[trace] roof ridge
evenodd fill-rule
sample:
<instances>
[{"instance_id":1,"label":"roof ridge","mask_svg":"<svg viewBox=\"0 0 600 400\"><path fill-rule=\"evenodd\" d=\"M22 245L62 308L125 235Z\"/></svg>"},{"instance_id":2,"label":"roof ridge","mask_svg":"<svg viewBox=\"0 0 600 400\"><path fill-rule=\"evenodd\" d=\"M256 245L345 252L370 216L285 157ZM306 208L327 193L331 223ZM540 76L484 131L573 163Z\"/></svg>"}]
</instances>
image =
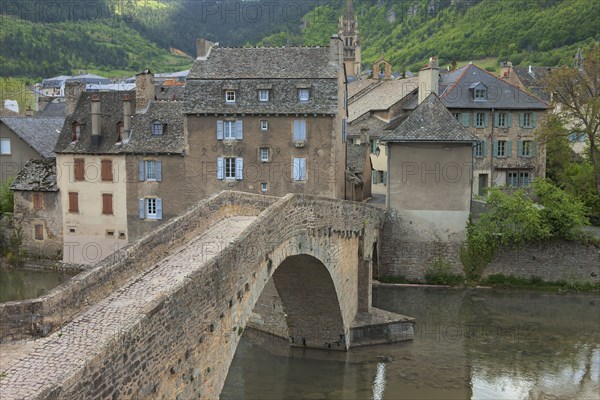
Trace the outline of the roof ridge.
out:
<instances>
[{"instance_id":1,"label":"roof ridge","mask_svg":"<svg viewBox=\"0 0 600 400\"><path fill-rule=\"evenodd\" d=\"M521 92L525 94L533 97L537 100L548 106L549 104L543 100L534 95L523 90L516 85L504 80L488 71L474 64L472 65L474 65L480 70L488 74L497 80L498 80L507 84L515 88Z\"/></svg>"},{"instance_id":2,"label":"roof ridge","mask_svg":"<svg viewBox=\"0 0 600 400\"><path fill-rule=\"evenodd\" d=\"M465 69L446 91L440 97L440 99L445 98L458 84L463 77L473 64L468 64L464 67Z\"/></svg>"}]
</instances>

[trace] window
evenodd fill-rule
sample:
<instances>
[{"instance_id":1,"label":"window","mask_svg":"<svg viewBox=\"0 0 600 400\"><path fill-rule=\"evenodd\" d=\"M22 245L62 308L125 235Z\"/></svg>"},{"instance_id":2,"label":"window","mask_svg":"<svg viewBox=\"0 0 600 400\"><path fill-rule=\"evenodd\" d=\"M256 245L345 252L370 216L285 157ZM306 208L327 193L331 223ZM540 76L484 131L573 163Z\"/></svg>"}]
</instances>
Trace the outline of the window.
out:
<instances>
[{"instance_id":1,"label":"window","mask_svg":"<svg viewBox=\"0 0 600 400\"><path fill-rule=\"evenodd\" d=\"M293 167L292 176L294 181L303 181L307 179L306 168L306 158L294 158L293 161Z\"/></svg>"},{"instance_id":2,"label":"window","mask_svg":"<svg viewBox=\"0 0 600 400\"><path fill-rule=\"evenodd\" d=\"M231 120L226 121L218 120L217 123L217 140L243 140L243 121L239 120L235 121Z\"/></svg>"},{"instance_id":3,"label":"window","mask_svg":"<svg viewBox=\"0 0 600 400\"><path fill-rule=\"evenodd\" d=\"M523 127L527 128L531 128L532 126L532 114L530 113L523 113Z\"/></svg>"},{"instance_id":4,"label":"window","mask_svg":"<svg viewBox=\"0 0 600 400\"><path fill-rule=\"evenodd\" d=\"M116 128L117 138L116 143L121 143L122 141L122 135L124 126L123 122L118 122L116 126Z\"/></svg>"},{"instance_id":5,"label":"window","mask_svg":"<svg viewBox=\"0 0 600 400\"><path fill-rule=\"evenodd\" d=\"M163 134L163 125L161 122L155 121L152 125L152 134L156 136L162 136Z\"/></svg>"},{"instance_id":6,"label":"window","mask_svg":"<svg viewBox=\"0 0 600 400\"><path fill-rule=\"evenodd\" d=\"M461 121L461 113L452 113L453 117L457 119L459 121Z\"/></svg>"},{"instance_id":7,"label":"window","mask_svg":"<svg viewBox=\"0 0 600 400\"><path fill-rule=\"evenodd\" d=\"M506 157L507 155L507 141L503 140L499 140L497 141L496 142L496 147L495 156L498 157Z\"/></svg>"},{"instance_id":8,"label":"window","mask_svg":"<svg viewBox=\"0 0 600 400\"><path fill-rule=\"evenodd\" d=\"M522 145L521 154L522 157L531 157L532 155L532 141L522 141Z\"/></svg>"},{"instance_id":9,"label":"window","mask_svg":"<svg viewBox=\"0 0 600 400\"><path fill-rule=\"evenodd\" d=\"M101 160L101 179L102 181L111 182L113 181L112 160Z\"/></svg>"},{"instance_id":10,"label":"window","mask_svg":"<svg viewBox=\"0 0 600 400\"><path fill-rule=\"evenodd\" d=\"M298 91L298 95L299 101L308 101L309 99L309 89L303 88L305 89L299 89Z\"/></svg>"},{"instance_id":11,"label":"window","mask_svg":"<svg viewBox=\"0 0 600 400\"><path fill-rule=\"evenodd\" d=\"M35 240L42 240L44 239L43 230L43 225L41 224L36 224L34 230L35 228L35 233L34 231L35 236Z\"/></svg>"},{"instance_id":12,"label":"window","mask_svg":"<svg viewBox=\"0 0 600 400\"><path fill-rule=\"evenodd\" d=\"M75 181L83 181L85 178L85 172L84 174L85 168L84 159L82 158L76 158L74 161L74 175Z\"/></svg>"},{"instance_id":13,"label":"window","mask_svg":"<svg viewBox=\"0 0 600 400\"><path fill-rule=\"evenodd\" d=\"M519 183L521 187L529 187L530 181L530 176L529 172L519 172Z\"/></svg>"},{"instance_id":14,"label":"window","mask_svg":"<svg viewBox=\"0 0 600 400\"><path fill-rule=\"evenodd\" d=\"M486 90L483 88L476 88L474 92L474 96L475 100L480 101L485 100L486 98Z\"/></svg>"},{"instance_id":15,"label":"window","mask_svg":"<svg viewBox=\"0 0 600 400\"><path fill-rule=\"evenodd\" d=\"M9 138L4 138L0 139L0 154L5 155L10 155L11 153L11 143Z\"/></svg>"},{"instance_id":16,"label":"window","mask_svg":"<svg viewBox=\"0 0 600 400\"><path fill-rule=\"evenodd\" d=\"M474 152L474 157L483 157L483 147L481 142L479 142L475 144L473 152Z\"/></svg>"},{"instance_id":17,"label":"window","mask_svg":"<svg viewBox=\"0 0 600 400\"><path fill-rule=\"evenodd\" d=\"M224 121L224 138L227 139L235 139L236 137L235 121Z\"/></svg>"},{"instance_id":18,"label":"window","mask_svg":"<svg viewBox=\"0 0 600 400\"><path fill-rule=\"evenodd\" d=\"M69 212L75 213L79 213L78 204L78 193L76 192L70 192L68 193L69 199Z\"/></svg>"},{"instance_id":19,"label":"window","mask_svg":"<svg viewBox=\"0 0 600 400\"><path fill-rule=\"evenodd\" d=\"M508 187L516 187L514 188L523 187L530 187L530 171L509 171L507 174L507 183L506 181Z\"/></svg>"},{"instance_id":20,"label":"window","mask_svg":"<svg viewBox=\"0 0 600 400\"><path fill-rule=\"evenodd\" d=\"M225 99L226 103L235 103L236 99L236 95L235 91L231 90L227 90L225 93Z\"/></svg>"},{"instance_id":21,"label":"window","mask_svg":"<svg viewBox=\"0 0 600 400\"><path fill-rule=\"evenodd\" d=\"M36 210L42 210L44 207L44 197L43 193L35 192L32 193L32 197L33 209Z\"/></svg>"},{"instance_id":22,"label":"window","mask_svg":"<svg viewBox=\"0 0 600 400\"><path fill-rule=\"evenodd\" d=\"M103 193L102 196L102 213L106 215L112 215L113 213L113 201L112 203L113 198L112 194Z\"/></svg>"},{"instance_id":23,"label":"window","mask_svg":"<svg viewBox=\"0 0 600 400\"><path fill-rule=\"evenodd\" d=\"M261 191L264 192L262 193L267 192L268 188L268 184L266 183L261 183Z\"/></svg>"},{"instance_id":24,"label":"window","mask_svg":"<svg viewBox=\"0 0 600 400\"><path fill-rule=\"evenodd\" d=\"M261 120L260 123L260 129L267 132L269 125L267 120Z\"/></svg>"},{"instance_id":25,"label":"window","mask_svg":"<svg viewBox=\"0 0 600 400\"><path fill-rule=\"evenodd\" d=\"M485 113L484 113L479 112L475 114L475 127L480 128L481 128L485 127Z\"/></svg>"},{"instance_id":26,"label":"window","mask_svg":"<svg viewBox=\"0 0 600 400\"><path fill-rule=\"evenodd\" d=\"M269 160L269 148L260 148L260 160L263 162L268 162Z\"/></svg>"},{"instance_id":27,"label":"window","mask_svg":"<svg viewBox=\"0 0 600 400\"><path fill-rule=\"evenodd\" d=\"M158 220L162 219L162 199L153 197L151 198L139 198L139 215L140 219L145 219Z\"/></svg>"},{"instance_id":28,"label":"window","mask_svg":"<svg viewBox=\"0 0 600 400\"><path fill-rule=\"evenodd\" d=\"M219 157L217 160L217 179L221 180L226 179L235 179L239 180L243 179L243 158L225 157Z\"/></svg>"},{"instance_id":29,"label":"window","mask_svg":"<svg viewBox=\"0 0 600 400\"><path fill-rule=\"evenodd\" d=\"M78 140L80 138L81 130L81 125L78 123L76 122L72 124L72 140L73 142Z\"/></svg>"},{"instance_id":30,"label":"window","mask_svg":"<svg viewBox=\"0 0 600 400\"><path fill-rule=\"evenodd\" d=\"M269 90L265 89L262 89L258 91L259 93L259 101L264 102L270 101L269 100Z\"/></svg>"},{"instance_id":31,"label":"window","mask_svg":"<svg viewBox=\"0 0 600 400\"><path fill-rule=\"evenodd\" d=\"M585 143L586 139L586 137L585 133L581 132L573 132L568 135L568 140L573 143L579 142L581 143Z\"/></svg>"},{"instance_id":32,"label":"window","mask_svg":"<svg viewBox=\"0 0 600 400\"><path fill-rule=\"evenodd\" d=\"M306 120L294 120L293 135L294 142L305 142L306 140Z\"/></svg>"},{"instance_id":33,"label":"window","mask_svg":"<svg viewBox=\"0 0 600 400\"><path fill-rule=\"evenodd\" d=\"M385 186L387 186L387 175L386 171L378 171L377 183L382 184Z\"/></svg>"},{"instance_id":34,"label":"window","mask_svg":"<svg viewBox=\"0 0 600 400\"><path fill-rule=\"evenodd\" d=\"M138 165L139 169L139 181L162 181L162 162L159 160L140 160Z\"/></svg>"},{"instance_id":35,"label":"window","mask_svg":"<svg viewBox=\"0 0 600 400\"><path fill-rule=\"evenodd\" d=\"M498 113L497 116L497 127L502 128L506 128L508 125L507 121L508 123L507 113Z\"/></svg>"},{"instance_id":36,"label":"window","mask_svg":"<svg viewBox=\"0 0 600 400\"><path fill-rule=\"evenodd\" d=\"M377 149L377 141L374 139L370 139L371 153L375 153Z\"/></svg>"}]
</instances>

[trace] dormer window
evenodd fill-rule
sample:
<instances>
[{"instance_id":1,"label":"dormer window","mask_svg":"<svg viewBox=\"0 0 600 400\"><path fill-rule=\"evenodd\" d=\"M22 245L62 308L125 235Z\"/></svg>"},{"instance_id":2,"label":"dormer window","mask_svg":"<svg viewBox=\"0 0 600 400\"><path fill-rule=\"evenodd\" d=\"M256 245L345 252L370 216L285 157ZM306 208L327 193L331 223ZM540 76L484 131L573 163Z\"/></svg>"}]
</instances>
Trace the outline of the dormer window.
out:
<instances>
[{"instance_id":1,"label":"dormer window","mask_svg":"<svg viewBox=\"0 0 600 400\"><path fill-rule=\"evenodd\" d=\"M309 89L305 88L300 88L302 89L298 89L298 97L299 101L304 102L309 101L310 96L309 93Z\"/></svg>"},{"instance_id":2,"label":"dormer window","mask_svg":"<svg viewBox=\"0 0 600 400\"><path fill-rule=\"evenodd\" d=\"M158 121L154 121L152 125L152 134L155 136L162 136L163 134L164 128L164 124Z\"/></svg>"},{"instance_id":3,"label":"dormer window","mask_svg":"<svg viewBox=\"0 0 600 400\"><path fill-rule=\"evenodd\" d=\"M258 92L260 102L268 102L269 100L269 90L267 89L260 89Z\"/></svg>"},{"instance_id":4,"label":"dormer window","mask_svg":"<svg viewBox=\"0 0 600 400\"><path fill-rule=\"evenodd\" d=\"M236 99L236 92L233 90L229 90L225 91L225 99L226 103L235 103Z\"/></svg>"},{"instance_id":5,"label":"dormer window","mask_svg":"<svg viewBox=\"0 0 600 400\"><path fill-rule=\"evenodd\" d=\"M116 143L121 143L122 141L122 135L124 126L123 122L118 122L116 126L116 130L117 138Z\"/></svg>"},{"instance_id":6,"label":"dormer window","mask_svg":"<svg viewBox=\"0 0 600 400\"><path fill-rule=\"evenodd\" d=\"M72 142L73 142L77 141L80 137L81 131L81 125L78 123L76 122L72 124Z\"/></svg>"},{"instance_id":7,"label":"dormer window","mask_svg":"<svg viewBox=\"0 0 600 400\"><path fill-rule=\"evenodd\" d=\"M485 100L486 98L486 93L485 89L475 89L475 100Z\"/></svg>"},{"instance_id":8,"label":"dormer window","mask_svg":"<svg viewBox=\"0 0 600 400\"><path fill-rule=\"evenodd\" d=\"M487 100L487 87L483 84L480 82L474 82L470 87L470 91L471 89L473 93L473 97L475 101L483 101Z\"/></svg>"}]
</instances>

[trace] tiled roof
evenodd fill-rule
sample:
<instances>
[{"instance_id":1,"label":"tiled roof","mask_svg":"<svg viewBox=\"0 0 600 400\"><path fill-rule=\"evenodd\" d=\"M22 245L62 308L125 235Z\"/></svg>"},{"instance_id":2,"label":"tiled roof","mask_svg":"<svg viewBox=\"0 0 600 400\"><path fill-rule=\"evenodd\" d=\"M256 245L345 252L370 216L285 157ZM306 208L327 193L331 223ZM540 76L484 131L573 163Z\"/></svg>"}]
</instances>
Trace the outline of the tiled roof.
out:
<instances>
[{"instance_id":1,"label":"tiled roof","mask_svg":"<svg viewBox=\"0 0 600 400\"><path fill-rule=\"evenodd\" d=\"M347 143L347 170L357 173L363 173L365 165L367 155L369 148L369 144L358 144L358 145Z\"/></svg>"},{"instance_id":2,"label":"tiled roof","mask_svg":"<svg viewBox=\"0 0 600 400\"><path fill-rule=\"evenodd\" d=\"M38 113L38 116L43 117L61 117L65 119L67 112L66 102L58 102L55 100L46 105L44 109Z\"/></svg>"},{"instance_id":3,"label":"tiled roof","mask_svg":"<svg viewBox=\"0 0 600 400\"><path fill-rule=\"evenodd\" d=\"M383 133L381 140L387 142L474 142L478 140L476 136L472 134L456 120L435 94L432 93L409 115L396 127Z\"/></svg>"},{"instance_id":4,"label":"tiled roof","mask_svg":"<svg viewBox=\"0 0 600 400\"><path fill-rule=\"evenodd\" d=\"M365 114L371 111L380 111L388 109L418 88L418 78L409 78L400 80L383 80L376 84L367 87L361 92L356 93L352 99L349 99L348 107L349 111L349 121L352 121Z\"/></svg>"},{"instance_id":5,"label":"tiled roof","mask_svg":"<svg viewBox=\"0 0 600 400\"><path fill-rule=\"evenodd\" d=\"M549 107L545 102L513 85L473 64L469 64L441 77L439 87L440 98L447 108L496 109L533 109L544 110ZM473 96L473 91L468 88L475 82L480 82L487 87L487 100L483 101L474 101Z\"/></svg>"},{"instance_id":6,"label":"tiled roof","mask_svg":"<svg viewBox=\"0 0 600 400\"><path fill-rule=\"evenodd\" d=\"M338 110L338 85L336 79L273 79L242 79L232 80L187 80L185 87L185 113L269 113L273 114L282 113L301 113L336 114ZM258 90L265 85L271 85L268 103L258 101ZM309 101L303 102L298 101L298 87L310 87ZM225 89L234 89L236 93L236 102L231 104L225 104Z\"/></svg>"},{"instance_id":7,"label":"tiled roof","mask_svg":"<svg viewBox=\"0 0 600 400\"><path fill-rule=\"evenodd\" d=\"M30 160L24 165L12 184L11 187L12 190L27 191L58 191L56 171L56 162L55 158L48 158L50 159L38 160Z\"/></svg>"},{"instance_id":8,"label":"tiled roof","mask_svg":"<svg viewBox=\"0 0 600 400\"><path fill-rule=\"evenodd\" d=\"M214 47L206 60L195 60L187 79L292 79L305 78L318 79L337 78L338 66L329 64L329 47L274 47L252 48L226 48Z\"/></svg>"},{"instance_id":9,"label":"tiled roof","mask_svg":"<svg viewBox=\"0 0 600 400\"><path fill-rule=\"evenodd\" d=\"M535 66L525 67L517 66L512 69L517 75L519 79L528 91L546 102L550 102L550 96L545 91L545 81L555 68Z\"/></svg>"},{"instance_id":10,"label":"tiled roof","mask_svg":"<svg viewBox=\"0 0 600 400\"><path fill-rule=\"evenodd\" d=\"M2 106L0 106L0 117L8 117L13 116L17 117L21 115L20 114L4 107Z\"/></svg>"},{"instance_id":11,"label":"tiled roof","mask_svg":"<svg viewBox=\"0 0 600 400\"><path fill-rule=\"evenodd\" d=\"M132 124L132 129L129 142L121 145L121 153L142 153L165 154L180 154L184 152L185 143L184 138L183 122L184 118L183 111L183 102L167 101L152 101L149 106L146 112L141 114L135 114ZM154 121L158 121L164 124L163 136L158 136L152 135L151 127Z\"/></svg>"},{"instance_id":12,"label":"tiled roof","mask_svg":"<svg viewBox=\"0 0 600 400\"><path fill-rule=\"evenodd\" d=\"M362 118L354 121L349 124L347 130L347 136L353 138L361 136L361 130L366 129L367 136L371 138L374 137L379 137L383 128L387 123L373 116L369 117Z\"/></svg>"},{"instance_id":13,"label":"tiled roof","mask_svg":"<svg viewBox=\"0 0 600 400\"><path fill-rule=\"evenodd\" d=\"M54 157L54 146L56 145L59 133L63 126L64 118L44 117L2 117L1 121L6 125L18 136L28 144L44 158Z\"/></svg>"}]
</instances>

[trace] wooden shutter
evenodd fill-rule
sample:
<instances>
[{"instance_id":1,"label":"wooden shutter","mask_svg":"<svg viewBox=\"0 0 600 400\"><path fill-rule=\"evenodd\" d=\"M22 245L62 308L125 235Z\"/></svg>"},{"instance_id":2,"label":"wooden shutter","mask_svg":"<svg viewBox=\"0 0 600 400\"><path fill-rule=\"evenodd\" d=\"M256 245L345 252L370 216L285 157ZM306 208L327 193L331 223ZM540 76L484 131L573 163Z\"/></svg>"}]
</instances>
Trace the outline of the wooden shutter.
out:
<instances>
[{"instance_id":1,"label":"wooden shutter","mask_svg":"<svg viewBox=\"0 0 600 400\"><path fill-rule=\"evenodd\" d=\"M36 210L42 210L44 205L43 202L43 193L39 193L35 192L31 194L33 195L32 196L33 208Z\"/></svg>"},{"instance_id":2,"label":"wooden shutter","mask_svg":"<svg viewBox=\"0 0 600 400\"><path fill-rule=\"evenodd\" d=\"M101 160L101 180L104 181L108 181L112 182L113 180L112 164L112 160Z\"/></svg>"},{"instance_id":3,"label":"wooden shutter","mask_svg":"<svg viewBox=\"0 0 600 400\"><path fill-rule=\"evenodd\" d=\"M535 128L537 127L537 121L538 117L537 112L533 112L532 115L532 127Z\"/></svg>"},{"instance_id":4,"label":"wooden shutter","mask_svg":"<svg viewBox=\"0 0 600 400\"><path fill-rule=\"evenodd\" d=\"M145 161L143 160L139 160L138 165L138 171L139 181L144 181L145 179Z\"/></svg>"},{"instance_id":5,"label":"wooden shutter","mask_svg":"<svg viewBox=\"0 0 600 400\"><path fill-rule=\"evenodd\" d=\"M298 180L300 179L300 167L299 163L300 163L299 158L295 158L293 159L292 172L292 179L297 181Z\"/></svg>"},{"instance_id":6,"label":"wooden shutter","mask_svg":"<svg viewBox=\"0 0 600 400\"><path fill-rule=\"evenodd\" d=\"M517 141L517 156L519 157L523 157L523 141Z\"/></svg>"},{"instance_id":7,"label":"wooden shutter","mask_svg":"<svg viewBox=\"0 0 600 400\"><path fill-rule=\"evenodd\" d=\"M69 192L69 212L73 212L75 213L79 212L78 205L78 193L76 192Z\"/></svg>"},{"instance_id":8,"label":"wooden shutter","mask_svg":"<svg viewBox=\"0 0 600 400\"><path fill-rule=\"evenodd\" d=\"M84 159L82 158L76 158L74 161L74 177L76 181L83 181L84 179L84 170L85 168L84 163Z\"/></svg>"},{"instance_id":9,"label":"wooden shutter","mask_svg":"<svg viewBox=\"0 0 600 400\"><path fill-rule=\"evenodd\" d=\"M507 140L506 143L506 156L507 158L511 158L512 156L512 140Z\"/></svg>"},{"instance_id":10,"label":"wooden shutter","mask_svg":"<svg viewBox=\"0 0 600 400\"><path fill-rule=\"evenodd\" d=\"M138 202L139 210L139 217L140 219L144 219L145 217L145 200L142 198L140 198Z\"/></svg>"},{"instance_id":11,"label":"wooden shutter","mask_svg":"<svg viewBox=\"0 0 600 400\"><path fill-rule=\"evenodd\" d=\"M470 113L461 113L461 122L465 128L470 126Z\"/></svg>"},{"instance_id":12,"label":"wooden shutter","mask_svg":"<svg viewBox=\"0 0 600 400\"><path fill-rule=\"evenodd\" d=\"M162 161L160 160L156 160L155 163L155 177L156 181L162 181Z\"/></svg>"},{"instance_id":13,"label":"wooden shutter","mask_svg":"<svg viewBox=\"0 0 600 400\"><path fill-rule=\"evenodd\" d=\"M488 153L488 146L487 139L484 139L482 143L483 148L482 149L482 153L484 157L487 157Z\"/></svg>"},{"instance_id":14,"label":"wooden shutter","mask_svg":"<svg viewBox=\"0 0 600 400\"><path fill-rule=\"evenodd\" d=\"M235 123L236 130L235 134L235 138L238 140L242 140L243 138L243 121L239 120Z\"/></svg>"},{"instance_id":15,"label":"wooden shutter","mask_svg":"<svg viewBox=\"0 0 600 400\"><path fill-rule=\"evenodd\" d=\"M235 159L236 175L236 179L238 180L242 180L243 178L243 158L237 158Z\"/></svg>"},{"instance_id":16,"label":"wooden shutter","mask_svg":"<svg viewBox=\"0 0 600 400\"><path fill-rule=\"evenodd\" d=\"M505 127L510 128L512 127L512 112L507 112L507 126Z\"/></svg>"},{"instance_id":17,"label":"wooden shutter","mask_svg":"<svg viewBox=\"0 0 600 400\"><path fill-rule=\"evenodd\" d=\"M376 170L372 170L372 184L376 184L377 182L377 172Z\"/></svg>"},{"instance_id":18,"label":"wooden shutter","mask_svg":"<svg viewBox=\"0 0 600 400\"><path fill-rule=\"evenodd\" d=\"M387 186L387 171L383 171L383 182L384 186Z\"/></svg>"},{"instance_id":19,"label":"wooden shutter","mask_svg":"<svg viewBox=\"0 0 600 400\"><path fill-rule=\"evenodd\" d=\"M217 179L222 180L224 179L224 158L222 157L218 157L217 160Z\"/></svg>"},{"instance_id":20,"label":"wooden shutter","mask_svg":"<svg viewBox=\"0 0 600 400\"><path fill-rule=\"evenodd\" d=\"M492 115L494 115L494 125L495 127L499 127L499 125L500 113L496 112Z\"/></svg>"},{"instance_id":21,"label":"wooden shutter","mask_svg":"<svg viewBox=\"0 0 600 400\"><path fill-rule=\"evenodd\" d=\"M536 142L532 141L531 143L531 147L530 149L531 153L531 157L536 157Z\"/></svg>"},{"instance_id":22,"label":"wooden shutter","mask_svg":"<svg viewBox=\"0 0 600 400\"><path fill-rule=\"evenodd\" d=\"M488 127L489 123L489 114L490 113L486 112L484 114L484 127Z\"/></svg>"},{"instance_id":23,"label":"wooden shutter","mask_svg":"<svg viewBox=\"0 0 600 400\"><path fill-rule=\"evenodd\" d=\"M41 224L36 224L35 227L35 232L34 232L36 241L37 240L43 240L44 238L43 229L43 225Z\"/></svg>"},{"instance_id":24,"label":"wooden shutter","mask_svg":"<svg viewBox=\"0 0 600 400\"><path fill-rule=\"evenodd\" d=\"M522 113L519 113L519 125L522 129L524 126L524 113L520 112Z\"/></svg>"},{"instance_id":25,"label":"wooden shutter","mask_svg":"<svg viewBox=\"0 0 600 400\"><path fill-rule=\"evenodd\" d=\"M304 180L307 178L306 169L306 158L300 158L299 161L300 170L299 171L300 176L300 180Z\"/></svg>"},{"instance_id":26,"label":"wooden shutter","mask_svg":"<svg viewBox=\"0 0 600 400\"><path fill-rule=\"evenodd\" d=\"M223 140L224 136L223 129L223 122L222 120L218 120L217 123L217 140Z\"/></svg>"},{"instance_id":27,"label":"wooden shutter","mask_svg":"<svg viewBox=\"0 0 600 400\"><path fill-rule=\"evenodd\" d=\"M160 198L156 198L156 219L162 219L163 210L162 199Z\"/></svg>"},{"instance_id":28,"label":"wooden shutter","mask_svg":"<svg viewBox=\"0 0 600 400\"><path fill-rule=\"evenodd\" d=\"M102 195L103 205L103 209L102 213L104 214L111 215L113 214L113 198L112 194L109 194L105 193L103 194Z\"/></svg>"},{"instance_id":29,"label":"wooden shutter","mask_svg":"<svg viewBox=\"0 0 600 400\"><path fill-rule=\"evenodd\" d=\"M492 152L494 157L498 157L498 141L496 140L494 140L492 144L493 144L493 147Z\"/></svg>"}]
</instances>

